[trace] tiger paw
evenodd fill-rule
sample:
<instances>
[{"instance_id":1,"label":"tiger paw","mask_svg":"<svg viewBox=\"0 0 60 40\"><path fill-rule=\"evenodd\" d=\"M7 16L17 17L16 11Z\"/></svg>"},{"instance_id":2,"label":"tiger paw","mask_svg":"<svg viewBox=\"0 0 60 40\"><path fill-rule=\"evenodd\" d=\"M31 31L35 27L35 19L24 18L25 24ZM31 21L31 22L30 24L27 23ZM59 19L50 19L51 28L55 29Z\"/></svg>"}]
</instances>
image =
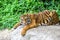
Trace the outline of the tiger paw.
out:
<instances>
[{"instance_id":1,"label":"tiger paw","mask_svg":"<svg viewBox=\"0 0 60 40\"><path fill-rule=\"evenodd\" d=\"M21 31L21 35L24 36L25 36L26 32L27 31L22 30L24 31Z\"/></svg>"}]
</instances>

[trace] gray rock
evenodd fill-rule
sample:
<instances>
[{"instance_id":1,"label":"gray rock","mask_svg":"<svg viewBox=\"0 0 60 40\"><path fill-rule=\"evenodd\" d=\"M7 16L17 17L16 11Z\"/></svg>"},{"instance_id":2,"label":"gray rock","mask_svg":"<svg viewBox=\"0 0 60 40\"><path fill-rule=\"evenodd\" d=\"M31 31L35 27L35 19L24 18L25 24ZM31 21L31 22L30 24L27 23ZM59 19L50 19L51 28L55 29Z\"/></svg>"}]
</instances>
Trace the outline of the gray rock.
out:
<instances>
[{"instance_id":1,"label":"gray rock","mask_svg":"<svg viewBox=\"0 0 60 40\"><path fill-rule=\"evenodd\" d=\"M4 30L0 30L0 40L11 40L10 35L10 30L6 29Z\"/></svg>"},{"instance_id":2,"label":"gray rock","mask_svg":"<svg viewBox=\"0 0 60 40\"><path fill-rule=\"evenodd\" d=\"M19 27L10 33L11 40L60 40L60 26L40 26L36 28L33 28L27 31L26 35L24 36L21 35L21 31L23 26L21 26Z\"/></svg>"},{"instance_id":3,"label":"gray rock","mask_svg":"<svg viewBox=\"0 0 60 40\"><path fill-rule=\"evenodd\" d=\"M21 31L23 27L24 26L19 26L18 28L14 30L15 29L9 30L8 29L0 31L0 40L60 40L60 25L58 26L54 25L56 26L40 26L36 28L33 28L27 31L26 35L24 36L21 35Z\"/></svg>"}]
</instances>

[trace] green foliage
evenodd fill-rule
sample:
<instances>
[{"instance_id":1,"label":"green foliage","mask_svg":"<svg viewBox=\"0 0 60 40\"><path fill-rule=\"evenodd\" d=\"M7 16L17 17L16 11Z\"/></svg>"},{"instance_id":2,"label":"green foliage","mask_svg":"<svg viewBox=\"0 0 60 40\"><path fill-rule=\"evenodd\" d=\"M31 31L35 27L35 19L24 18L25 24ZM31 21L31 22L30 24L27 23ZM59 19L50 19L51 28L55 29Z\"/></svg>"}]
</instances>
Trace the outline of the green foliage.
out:
<instances>
[{"instance_id":1,"label":"green foliage","mask_svg":"<svg viewBox=\"0 0 60 40\"><path fill-rule=\"evenodd\" d=\"M20 8L19 6L20 10L21 11L25 12L32 11L36 11L43 10L44 6L43 8L43 2L40 2L36 0L20 0L19 2Z\"/></svg>"},{"instance_id":2,"label":"green foliage","mask_svg":"<svg viewBox=\"0 0 60 40\"><path fill-rule=\"evenodd\" d=\"M15 23L19 22L20 17L19 19L19 17L23 14L27 13L28 12L39 12L47 9L50 10L56 10L60 18L60 0L50 0L52 1L44 0L46 1L42 0L0 0L0 29L10 28L8 29L12 28Z\"/></svg>"}]
</instances>

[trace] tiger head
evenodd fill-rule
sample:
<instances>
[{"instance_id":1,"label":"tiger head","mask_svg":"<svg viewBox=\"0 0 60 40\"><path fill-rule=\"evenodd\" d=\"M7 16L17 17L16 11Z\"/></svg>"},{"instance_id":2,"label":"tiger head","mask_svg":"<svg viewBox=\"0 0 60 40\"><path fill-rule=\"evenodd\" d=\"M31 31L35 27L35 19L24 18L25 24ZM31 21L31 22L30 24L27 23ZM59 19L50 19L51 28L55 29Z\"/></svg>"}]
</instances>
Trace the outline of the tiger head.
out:
<instances>
[{"instance_id":1,"label":"tiger head","mask_svg":"<svg viewBox=\"0 0 60 40\"><path fill-rule=\"evenodd\" d=\"M20 18L21 20L21 24L26 25L31 23L32 21L32 19L31 14L24 14L26 15L22 15Z\"/></svg>"}]
</instances>

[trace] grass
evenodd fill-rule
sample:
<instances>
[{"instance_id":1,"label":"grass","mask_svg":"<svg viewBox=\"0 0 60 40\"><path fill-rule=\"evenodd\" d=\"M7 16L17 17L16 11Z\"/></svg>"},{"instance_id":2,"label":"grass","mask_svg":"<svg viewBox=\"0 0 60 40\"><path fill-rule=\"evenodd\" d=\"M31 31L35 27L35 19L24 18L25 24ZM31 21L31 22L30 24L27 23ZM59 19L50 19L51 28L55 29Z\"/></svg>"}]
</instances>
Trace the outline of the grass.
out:
<instances>
[{"instance_id":1,"label":"grass","mask_svg":"<svg viewBox=\"0 0 60 40\"><path fill-rule=\"evenodd\" d=\"M0 0L0 30L7 28L10 29L14 26L12 25L15 25L18 21L19 23L20 17L22 14L26 14L28 12L39 12L47 9L50 10L56 10L56 13L57 11L59 18L60 16L60 1L58 0L59 1L55 0L57 1L52 0L54 1L48 1L50 2L47 1L43 2L43 0Z\"/></svg>"}]
</instances>

